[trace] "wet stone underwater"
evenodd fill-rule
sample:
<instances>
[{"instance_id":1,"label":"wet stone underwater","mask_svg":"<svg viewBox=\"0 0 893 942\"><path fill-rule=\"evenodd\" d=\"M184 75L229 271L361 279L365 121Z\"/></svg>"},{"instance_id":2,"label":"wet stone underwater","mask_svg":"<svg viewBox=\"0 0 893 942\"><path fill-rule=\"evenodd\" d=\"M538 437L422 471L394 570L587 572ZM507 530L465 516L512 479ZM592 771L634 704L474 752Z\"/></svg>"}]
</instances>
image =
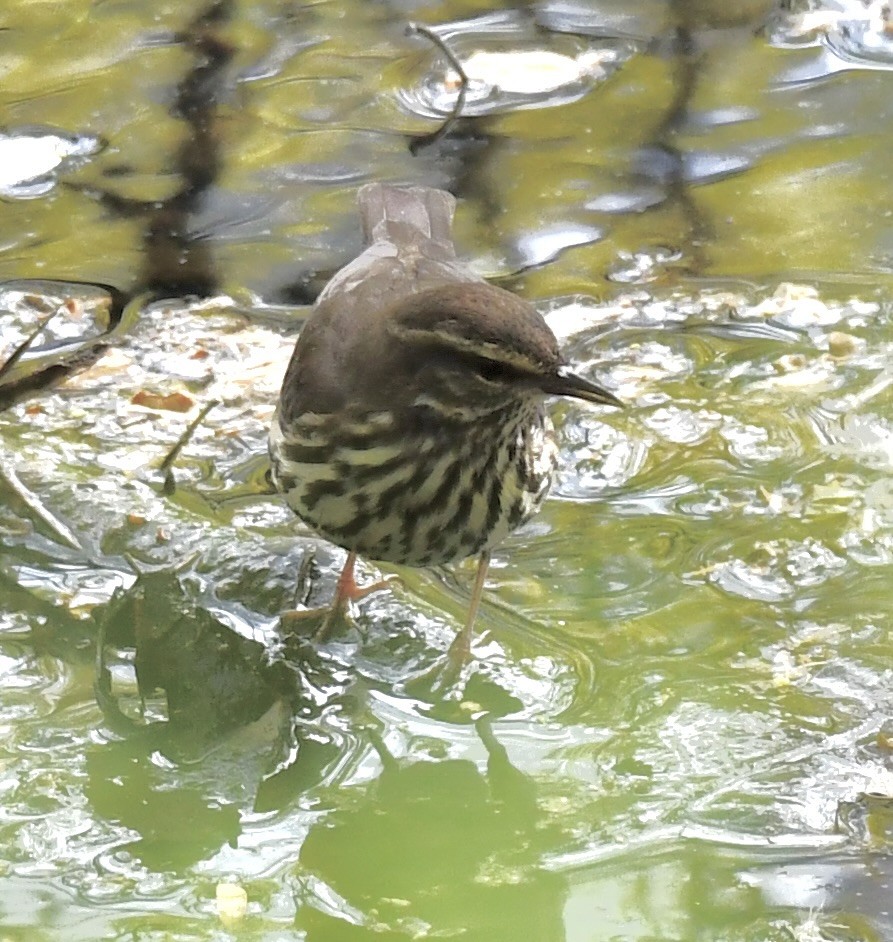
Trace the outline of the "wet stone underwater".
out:
<instances>
[{"instance_id":1,"label":"wet stone underwater","mask_svg":"<svg viewBox=\"0 0 893 942\"><path fill-rule=\"evenodd\" d=\"M893 644L890 581L893 564L893 229L890 225L893 31L883 4L652 2L424 3L75 3L12 6L0 37L5 125L0 141L0 711L0 938L12 940L400 940L885 940L893 938ZM622 414L562 400L550 404L561 446L559 475L543 511L494 553L471 668L451 696L425 682L463 621L474 561L441 570L389 569L401 582L359 603L354 621L324 643L279 624L282 610L329 601L344 555L305 530L267 486L266 432L290 350L316 292L359 248L355 190L370 179L441 186L458 195L458 251L480 274L538 303L576 371L604 384L628 404ZM461 86L431 41L404 34L407 18L436 27L469 74L462 117L437 133ZM382 573L364 560L363 580Z\"/></svg>"}]
</instances>

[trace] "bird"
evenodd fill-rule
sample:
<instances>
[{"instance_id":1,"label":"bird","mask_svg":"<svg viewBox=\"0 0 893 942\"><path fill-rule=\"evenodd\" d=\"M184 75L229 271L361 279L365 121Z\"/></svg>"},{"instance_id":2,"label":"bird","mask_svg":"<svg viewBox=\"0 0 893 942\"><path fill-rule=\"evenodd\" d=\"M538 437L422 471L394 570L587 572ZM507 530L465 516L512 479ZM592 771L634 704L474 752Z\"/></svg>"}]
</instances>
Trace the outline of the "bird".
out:
<instances>
[{"instance_id":1,"label":"bird","mask_svg":"<svg viewBox=\"0 0 893 942\"><path fill-rule=\"evenodd\" d=\"M330 612L344 611L350 601L364 594L353 576L357 557L411 567L435 567L476 555L478 565L467 616L448 653L458 665L470 660L475 623L492 549L538 512L557 470L558 445L546 407L547 397L562 396L604 406L624 405L614 394L571 370L549 325L531 302L484 280L458 258L451 234L456 198L440 189L373 182L359 188L357 199L365 247L361 254L336 273L322 290L296 341L268 432L272 482L291 508L318 536L348 551Z\"/></svg>"}]
</instances>

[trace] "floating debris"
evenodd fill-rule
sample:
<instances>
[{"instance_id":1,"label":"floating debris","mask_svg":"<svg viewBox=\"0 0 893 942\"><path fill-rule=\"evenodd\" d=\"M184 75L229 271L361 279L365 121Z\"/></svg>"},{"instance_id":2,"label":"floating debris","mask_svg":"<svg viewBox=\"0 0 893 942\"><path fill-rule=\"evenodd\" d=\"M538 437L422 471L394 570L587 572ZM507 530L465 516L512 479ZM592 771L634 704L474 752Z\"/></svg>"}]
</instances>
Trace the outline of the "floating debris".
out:
<instances>
[{"instance_id":1,"label":"floating debris","mask_svg":"<svg viewBox=\"0 0 893 942\"><path fill-rule=\"evenodd\" d=\"M845 359L850 357L861 349L865 347L865 343L862 339L841 331L832 331L827 335L828 348L828 352L831 357L837 359Z\"/></svg>"},{"instance_id":2,"label":"floating debris","mask_svg":"<svg viewBox=\"0 0 893 942\"><path fill-rule=\"evenodd\" d=\"M215 899L217 914L223 924L229 926L239 923L247 913L248 907L248 898L246 890L240 885L233 883L219 883L216 888Z\"/></svg>"},{"instance_id":3,"label":"floating debris","mask_svg":"<svg viewBox=\"0 0 893 942\"><path fill-rule=\"evenodd\" d=\"M174 392L165 394L152 392L147 390L140 390L131 397L131 403L148 409L188 413L194 406L195 402L192 398L181 392Z\"/></svg>"}]
</instances>

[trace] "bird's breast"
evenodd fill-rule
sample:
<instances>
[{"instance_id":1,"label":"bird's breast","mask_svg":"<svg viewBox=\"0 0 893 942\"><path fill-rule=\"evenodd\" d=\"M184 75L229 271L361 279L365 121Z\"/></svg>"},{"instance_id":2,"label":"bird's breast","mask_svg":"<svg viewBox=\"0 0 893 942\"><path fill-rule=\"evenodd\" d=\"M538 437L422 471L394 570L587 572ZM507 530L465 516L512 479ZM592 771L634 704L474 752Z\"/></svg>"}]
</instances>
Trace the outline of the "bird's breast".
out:
<instances>
[{"instance_id":1,"label":"bird's breast","mask_svg":"<svg viewBox=\"0 0 893 942\"><path fill-rule=\"evenodd\" d=\"M453 427L405 428L388 411L354 416L306 413L284 426L276 419L271 426L270 447L274 480L295 512L325 539L373 559L418 566L438 565L479 552L497 544L537 511L548 490L558 458L551 424L537 403L526 409L498 413L459 429Z\"/></svg>"}]
</instances>

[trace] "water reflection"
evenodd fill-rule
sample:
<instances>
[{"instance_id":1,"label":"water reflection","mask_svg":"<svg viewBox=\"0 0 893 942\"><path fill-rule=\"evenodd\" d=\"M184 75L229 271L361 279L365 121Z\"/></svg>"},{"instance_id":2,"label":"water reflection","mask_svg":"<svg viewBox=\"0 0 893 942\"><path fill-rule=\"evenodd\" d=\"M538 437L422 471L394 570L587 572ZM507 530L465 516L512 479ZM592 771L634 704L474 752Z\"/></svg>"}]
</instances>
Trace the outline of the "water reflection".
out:
<instances>
[{"instance_id":1,"label":"water reflection","mask_svg":"<svg viewBox=\"0 0 893 942\"><path fill-rule=\"evenodd\" d=\"M144 743L133 744L123 741L91 746L86 757L85 771L87 778L84 793L93 814L126 830L132 836L99 855L95 863L107 877L117 873L181 871L201 860L211 857L227 844L235 846L242 829L238 805L209 792L206 773L191 783L189 774L171 777L170 772L153 760ZM189 834L189 841L183 841L184 832Z\"/></svg>"},{"instance_id":2,"label":"water reflection","mask_svg":"<svg viewBox=\"0 0 893 942\"><path fill-rule=\"evenodd\" d=\"M420 934L481 939L516 939L520 933L540 938L558 938L562 933L563 879L539 868L539 851L548 822L538 809L536 782L515 769L486 720L476 726L487 755L485 774L474 761L447 758L436 762L396 760L379 737L371 733L371 741L383 768L372 787L343 795L339 806L310 830L301 847L299 877L303 890L295 924L312 939L404 938L415 938Z\"/></svg>"}]
</instances>

